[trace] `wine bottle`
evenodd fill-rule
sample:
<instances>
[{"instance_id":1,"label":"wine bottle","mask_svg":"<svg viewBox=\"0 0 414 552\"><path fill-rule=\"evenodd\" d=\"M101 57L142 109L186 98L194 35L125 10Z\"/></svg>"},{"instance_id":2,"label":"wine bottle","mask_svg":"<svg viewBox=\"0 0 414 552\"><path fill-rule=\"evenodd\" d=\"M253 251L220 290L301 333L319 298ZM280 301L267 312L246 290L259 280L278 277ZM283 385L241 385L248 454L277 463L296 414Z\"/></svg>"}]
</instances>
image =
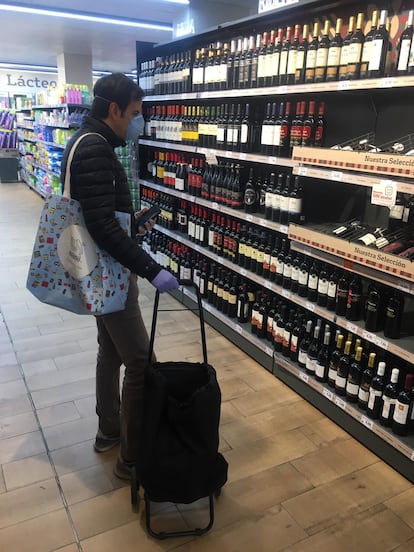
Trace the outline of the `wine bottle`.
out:
<instances>
[{"instance_id":1,"label":"wine bottle","mask_svg":"<svg viewBox=\"0 0 414 552\"><path fill-rule=\"evenodd\" d=\"M266 73L265 75L266 63L266 57L268 42L268 32L264 32L262 36L260 49L258 53L257 79L257 87L265 87L265 81Z\"/></svg>"},{"instance_id":2,"label":"wine bottle","mask_svg":"<svg viewBox=\"0 0 414 552\"><path fill-rule=\"evenodd\" d=\"M338 74L339 76L339 80L346 80L348 77L348 60L350 40L353 35L355 26L355 17L351 16L349 19L348 32L346 36L343 41L341 51L340 62Z\"/></svg>"},{"instance_id":3,"label":"wine bottle","mask_svg":"<svg viewBox=\"0 0 414 552\"><path fill-rule=\"evenodd\" d=\"M304 220L303 209L303 190L299 176L295 176L293 189L290 193L289 197L288 212L288 223L299 224L303 224Z\"/></svg>"},{"instance_id":4,"label":"wine bottle","mask_svg":"<svg viewBox=\"0 0 414 552\"><path fill-rule=\"evenodd\" d=\"M287 314L287 306L283 304L280 309L279 314L275 317L274 322L273 337L274 335L274 348L276 352L281 352L283 347L283 340Z\"/></svg>"},{"instance_id":5,"label":"wine bottle","mask_svg":"<svg viewBox=\"0 0 414 552\"><path fill-rule=\"evenodd\" d=\"M303 122L302 135L302 141L301 143L302 147L312 147L314 144L315 134L316 128L315 113L315 109L316 101L310 101L309 104L308 114L306 118L305 118Z\"/></svg>"},{"instance_id":6,"label":"wine bottle","mask_svg":"<svg viewBox=\"0 0 414 552\"><path fill-rule=\"evenodd\" d=\"M318 280L317 295L317 304L322 307L326 307L328 299L328 291L329 281L328 279L329 275L327 271L327 265L323 264L319 274Z\"/></svg>"},{"instance_id":7,"label":"wine bottle","mask_svg":"<svg viewBox=\"0 0 414 552\"><path fill-rule=\"evenodd\" d=\"M400 338L401 330L402 317L404 309L404 298L402 294L396 291L394 291L392 295L389 297L385 312L384 335L386 338L396 339Z\"/></svg>"},{"instance_id":8,"label":"wine bottle","mask_svg":"<svg viewBox=\"0 0 414 552\"><path fill-rule=\"evenodd\" d=\"M290 347L293 329L294 329L295 325L296 312L295 309L290 309L287 323L285 325L283 338L282 345L282 354L285 358L290 356Z\"/></svg>"},{"instance_id":9,"label":"wine bottle","mask_svg":"<svg viewBox=\"0 0 414 552\"><path fill-rule=\"evenodd\" d=\"M384 76L386 66L389 41L389 33L387 30L386 26L388 14L387 10L381 10L380 17L379 26L373 35L370 55L370 59L368 67L368 74L370 78L375 78Z\"/></svg>"},{"instance_id":10,"label":"wine bottle","mask_svg":"<svg viewBox=\"0 0 414 552\"><path fill-rule=\"evenodd\" d=\"M331 41L329 47L326 72L326 81L334 81L338 80L339 69L341 53L342 45L343 42L341 34L343 21L342 18L338 18L336 22L336 26L335 35Z\"/></svg>"},{"instance_id":11,"label":"wine bottle","mask_svg":"<svg viewBox=\"0 0 414 552\"><path fill-rule=\"evenodd\" d=\"M390 427L392 426L395 407L398 395L398 387L399 371L396 367L392 370L390 382L386 385L383 392L381 408L379 418L380 423L385 426Z\"/></svg>"},{"instance_id":12,"label":"wine bottle","mask_svg":"<svg viewBox=\"0 0 414 552\"><path fill-rule=\"evenodd\" d=\"M304 83L305 79L306 58L307 54L309 33L309 25L305 24L303 27L302 40L298 46L296 58L295 84L299 84Z\"/></svg>"},{"instance_id":13,"label":"wine bottle","mask_svg":"<svg viewBox=\"0 0 414 552\"><path fill-rule=\"evenodd\" d=\"M273 202L272 207L272 222L279 222L280 218L280 214L281 200L283 185L284 175L283 173L279 173L276 185L274 186L272 198Z\"/></svg>"},{"instance_id":14,"label":"wine bottle","mask_svg":"<svg viewBox=\"0 0 414 552\"><path fill-rule=\"evenodd\" d=\"M247 284L244 283L242 286L242 289L238 295L237 302L237 321L241 323L246 323L249 318L249 314L250 306L249 299L247 291Z\"/></svg>"},{"instance_id":15,"label":"wine bottle","mask_svg":"<svg viewBox=\"0 0 414 552\"><path fill-rule=\"evenodd\" d=\"M314 259L311 266L309 271L308 286L308 292L307 297L309 301L313 302L317 301L318 292L319 270L319 266L318 262Z\"/></svg>"},{"instance_id":16,"label":"wine bottle","mask_svg":"<svg viewBox=\"0 0 414 552\"><path fill-rule=\"evenodd\" d=\"M340 316L345 316L347 309L348 294L349 288L349 284L348 279L346 273L343 273L341 277L338 282L337 289L336 298L335 313Z\"/></svg>"},{"instance_id":17,"label":"wine bottle","mask_svg":"<svg viewBox=\"0 0 414 552\"><path fill-rule=\"evenodd\" d=\"M289 49L288 55L287 68L287 75L286 84L290 85L295 84L295 80L297 65L297 61L298 51L300 44L299 38L300 32L300 25L295 25L294 30L294 36L293 41Z\"/></svg>"},{"instance_id":18,"label":"wine bottle","mask_svg":"<svg viewBox=\"0 0 414 552\"><path fill-rule=\"evenodd\" d=\"M306 363L305 369L307 373L311 375L315 375L316 365L320 348L320 326L315 326L313 334L313 338L311 341L307 350Z\"/></svg>"},{"instance_id":19,"label":"wine bottle","mask_svg":"<svg viewBox=\"0 0 414 552\"><path fill-rule=\"evenodd\" d=\"M362 52L361 59L360 74L360 78L369 78L369 73L368 69L371 57L373 37L377 29L378 23L378 11L374 10L372 14L371 24L371 28L365 37Z\"/></svg>"},{"instance_id":20,"label":"wine bottle","mask_svg":"<svg viewBox=\"0 0 414 552\"><path fill-rule=\"evenodd\" d=\"M354 80L359 78L360 72L362 52L364 40L364 34L362 30L364 23L364 14L360 12L357 17L356 29L354 33L350 38L348 50L348 58L347 79Z\"/></svg>"},{"instance_id":21,"label":"wine bottle","mask_svg":"<svg viewBox=\"0 0 414 552\"><path fill-rule=\"evenodd\" d=\"M288 72L287 74L288 60L289 53L291 46L291 37L292 29L289 25L286 30L286 35L281 48L279 68L279 74L278 85L286 85L288 81Z\"/></svg>"},{"instance_id":22,"label":"wine bottle","mask_svg":"<svg viewBox=\"0 0 414 552\"><path fill-rule=\"evenodd\" d=\"M291 102L286 102L284 113L280 121L280 128L279 145L276 151L277 155L281 157L288 157L290 150L290 140L291 118L290 112L291 108Z\"/></svg>"},{"instance_id":23,"label":"wine bottle","mask_svg":"<svg viewBox=\"0 0 414 552\"><path fill-rule=\"evenodd\" d=\"M300 313L297 317L295 326L292 331L290 346L290 359L294 362L298 362L299 346L305 331L304 320L305 314Z\"/></svg>"},{"instance_id":24,"label":"wine bottle","mask_svg":"<svg viewBox=\"0 0 414 552\"><path fill-rule=\"evenodd\" d=\"M350 365L347 379L346 388L346 397L350 402L355 403L358 401L358 396L359 390L362 374L362 369L361 362L363 350L362 347L357 347L354 360Z\"/></svg>"},{"instance_id":25,"label":"wine bottle","mask_svg":"<svg viewBox=\"0 0 414 552\"><path fill-rule=\"evenodd\" d=\"M357 321L361 319L362 315L362 294L363 290L361 278L358 275L354 274L352 279L349 285L348 292L346 314L346 319L352 321Z\"/></svg>"},{"instance_id":26,"label":"wine bottle","mask_svg":"<svg viewBox=\"0 0 414 552\"><path fill-rule=\"evenodd\" d=\"M300 265L299 277L298 288L298 295L301 297L307 297L308 291L309 269L309 267L306 255L304 255L302 261Z\"/></svg>"},{"instance_id":27,"label":"wine bottle","mask_svg":"<svg viewBox=\"0 0 414 552\"><path fill-rule=\"evenodd\" d=\"M325 111L325 102L320 102L318 110L318 116L316 121L315 128L314 147L322 147L323 145L325 134L325 119L324 115Z\"/></svg>"},{"instance_id":28,"label":"wine bottle","mask_svg":"<svg viewBox=\"0 0 414 552\"><path fill-rule=\"evenodd\" d=\"M250 167L248 181L246 182L244 194L244 209L246 213L251 213L255 212L257 205L257 193L256 189L254 185L254 169Z\"/></svg>"},{"instance_id":29,"label":"wine bottle","mask_svg":"<svg viewBox=\"0 0 414 552\"><path fill-rule=\"evenodd\" d=\"M380 413L382 401L382 396L384 384L384 379L385 369L386 365L385 362L379 362L377 370L377 374L373 378L371 382L369 394L369 398L367 406L367 414L370 418L374 419L378 419Z\"/></svg>"},{"instance_id":30,"label":"wine bottle","mask_svg":"<svg viewBox=\"0 0 414 552\"><path fill-rule=\"evenodd\" d=\"M315 78L315 72L317 52L319 43L319 38L320 26L318 22L314 23L312 40L309 44L307 50L305 66L305 74L304 83L313 83Z\"/></svg>"},{"instance_id":31,"label":"wine bottle","mask_svg":"<svg viewBox=\"0 0 414 552\"><path fill-rule=\"evenodd\" d=\"M383 312L382 299L381 294L379 289L376 285L372 285L369 290L366 303L365 322L365 329L370 332L376 332L380 330L383 322L382 310Z\"/></svg>"},{"instance_id":32,"label":"wine bottle","mask_svg":"<svg viewBox=\"0 0 414 552\"><path fill-rule=\"evenodd\" d=\"M293 294L294 293L298 293L299 287L299 280L300 268L301 258L299 254L297 254L293 259L292 263L291 278L291 284L290 288Z\"/></svg>"},{"instance_id":33,"label":"wine bottle","mask_svg":"<svg viewBox=\"0 0 414 552\"><path fill-rule=\"evenodd\" d=\"M336 300L337 288L339 277L337 270L334 268L330 274L328 280L327 300L326 307L329 311L335 311Z\"/></svg>"},{"instance_id":34,"label":"wine bottle","mask_svg":"<svg viewBox=\"0 0 414 552\"><path fill-rule=\"evenodd\" d=\"M324 82L326 78L327 63L330 45L329 32L330 34L330 24L329 20L325 20L324 27L322 34L322 37L318 45L316 57L314 82Z\"/></svg>"},{"instance_id":35,"label":"wine bottle","mask_svg":"<svg viewBox=\"0 0 414 552\"><path fill-rule=\"evenodd\" d=\"M367 368L362 373L360 385L358 393L358 403L359 407L366 411L369 399L369 393L372 380L374 376L374 369L376 357L376 353L371 352L369 356Z\"/></svg>"},{"instance_id":36,"label":"wine bottle","mask_svg":"<svg viewBox=\"0 0 414 552\"><path fill-rule=\"evenodd\" d=\"M400 392L398 395L394 410L392 422L392 430L395 434L403 436L408 434L408 427L410 408L412 408L411 399L411 390L413 386L414 378L413 374L407 374L405 378L404 388Z\"/></svg>"},{"instance_id":37,"label":"wine bottle","mask_svg":"<svg viewBox=\"0 0 414 552\"><path fill-rule=\"evenodd\" d=\"M323 382L327 381L328 377L328 373L330 362L329 354L330 350L330 339L331 335L330 332L325 332L323 344L318 353L317 360L315 364L315 377L318 381Z\"/></svg>"},{"instance_id":38,"label":"wine bottle","mask_svg":"<svg viewBox=\"0 0 414 552\"><path fill-rule=\"evenodd\" d=\"M350 365L350 357L351 341L346 341L343 353L340 358L337 367L335 382L335 390L338 395L346 395L346 389L347 379L349 371Z\"/></svg>"},{"instance_id":39,"label":"wine bottle","mask_svg":"<svg viewBox=\"0 0 414 552\"><path fill-rule=\"evenodd\" d=\"M299 344L298 363L300 367L304 369L306 367L307 353L312 337L312 324L313 326L312 320L307 320L306 326L305 333Z\"/></svg>"},{"instance_id":40,"label":"wine bottle","mask_svg":"<svg viewBox=\"0 0 414 552\"><path fill-rule=\"evenodd\" d=\"M286 175L285 183L280 195L280 208L279 223L286 226L289 222L289 201L291 189L291 174Z\"/></svg>"}]
</instances>

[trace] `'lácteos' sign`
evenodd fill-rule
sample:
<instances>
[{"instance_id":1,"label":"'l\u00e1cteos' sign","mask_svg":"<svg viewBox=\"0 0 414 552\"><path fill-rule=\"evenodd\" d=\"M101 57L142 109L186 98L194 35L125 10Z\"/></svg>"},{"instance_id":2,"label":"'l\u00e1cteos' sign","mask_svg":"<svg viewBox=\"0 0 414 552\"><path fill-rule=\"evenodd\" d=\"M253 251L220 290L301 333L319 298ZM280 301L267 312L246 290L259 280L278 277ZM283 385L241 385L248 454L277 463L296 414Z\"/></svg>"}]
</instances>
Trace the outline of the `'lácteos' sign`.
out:
<instances>
[{"instance_id":1,"label":"'l\u00e1cteos' sign","mask_svg":"<svg viewBox=\"0 0 414 552\"><path fill-rule=\"evenodd\" d=\"M10 95L19 94L32 94L37 92L46 90L50 87L56 87L57 85L58 75L34 73L26 72L21 72L10 70L0 70L0 91L9 93Z\"/></svg>"}]
</instances>

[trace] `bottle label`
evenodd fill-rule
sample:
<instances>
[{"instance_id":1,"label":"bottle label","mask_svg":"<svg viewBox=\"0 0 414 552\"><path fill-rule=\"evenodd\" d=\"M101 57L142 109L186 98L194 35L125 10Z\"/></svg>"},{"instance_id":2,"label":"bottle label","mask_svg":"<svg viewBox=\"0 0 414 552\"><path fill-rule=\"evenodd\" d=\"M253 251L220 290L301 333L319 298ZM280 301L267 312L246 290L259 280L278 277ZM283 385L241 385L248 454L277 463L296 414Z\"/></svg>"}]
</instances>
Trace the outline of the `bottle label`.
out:
<instances>
[{"instance_id":1,"label":"bottle label","mask_svg":"<svg viewBox=\"0 0 414 552\"><path fill-rule=\"evenodd\" d=\"M318 293L323 295L327 295L328 291L328 281L325 279L319 279L318 284Z\"/></svg>"},{"instance_id":2,"label":"bottle label","mask_svg":"<svg viewBox=\"0 0 414 552\"><path fill-rule=\"evenodd\" d=\"M288 51L283 51L280 56L279 75L286 75L287 71Z\"/></svg>"},{"instance_id":3,"label":"bottle label","mask_svg":"<svg viewBox=\"0 0 414 552\"><path fill-rule=\"evenodd\" d=\"M289 210L289 197L285 196L280 196L280 210L286 212L290 211Z\"/></svg>"},{"instance_id":4,"label":"bottle label","mask_svg":"<svg viewBox=\"0 0 414 552\"><path fill-rule=\"evenodd\" d=\"M287 279L291 279L292 271L292 265L289 263L285 263L283 269L283 277Z\"/></svg>"},{"instance_id":5,"label":"bottle label","mask_svg":"<svg viewBox=\"0 0 414 552\"><path fill-rule=\"evenodd\" d=\"M346 387L346 391L351 395L356 397L358 395L359 387L357 384L352 383L348 381Z\"/></svg>"},{"instance_id":6,"label":"bottle label","mask_svg":"<svg viewBox=\"0 0 414 552\"><path fill-rule=\"evenodd\" d=\"M396 220L402 220L404 212L404 206L402 205L394 205L390 210L389 217Z\"/></svg>"},{"instance_id":7,"label":"bottle label","mask_svg":"<svg viewBox=\"0 0 414 552\"><path fill-rule=\"evenodd\" d=\"M272 145L274 146L278 146L280 145L281 131L281 125L275 125L273 128L273 140Z\"/></svg>"},{"instance_id":8,"label":"bottle label","mask_svg":"<svg viewBox=\"0 0 414 552\"><path fill-rule=\"evenodd\" d=\"M407 421L409 409L409 405L404 404L400 402L397 399L396 403L393 418L394 421L401 425L405 425Z\"/></svg>"},{"instance_id":9,"label":"bottle label","mask_svg":"<svg viewBox=\"0 0 414 552\"><path fill-rule=\"evenodd\" d=\"M283 347L285 348L289 348L290 341L290 337L291 335L290 331L285 330L283 336Z\"/></svg>"},{"instance_id":10,"label":"bottle label","mask_svg":"<svg viewBox=\"0 0 414 552\"><path fill-rule=\"evenodd\" d=\"M269 270L270 266L270 261L271 259L270 254L264 254L263 259L263 266L264 270Z\"/></svg>"},{"instance_id":11,"label":"bottle label","mask_svg":"<svg viewBox=\"0 0 414 552\"><path fill-rule=\"evenodd\" d=\"M297 351L298 340L298 336L294 335L292 335L290 345L290 350L292 353L296 353Z\"/></svg>"},{"instance_id":12,"label":"bottle label","mask_svg":"<svg viewBox=\"0 0 414 552\"><path fill-rule=\"evenodd\" d=\"M308 288L313 290L317 290L318 284L318 276L316 275L311 274L310 276L309 274L308 284Z\"/></svg>"},{"instance_id":13,"label":"bottle label","mask_svg":"<svg viewBox=\"0 0 414 552\"><path fill-rule=\"evenodd\" d=\"M346 387L347 380L345 377L339 376L336 372L335 385L335 386L341 389L345 389Z\"/></svg>"},{"instance_id":14,"label":"bottle label","mask_svg":"<svg viewBox=\"0 0 414 552\"><path fill-rule=\"evenodd\" d=\"M382 395L382 391L373 389L374 388L370 387L368 405L368 409L373 411L376 399L379 399Z\"/></svg>"},{"instance_id":15,"label":"bottle label","mask_svg":"<svg viewBox=\"0 0 414 552\"><path fill-rule=\"evenodd\" d=\"M328 284L328 289L327 294L329 298L335 298L336 296L336 291L337 285L334 281L330 281Z\"/></svg>"},{"instance_id":16,"label":"bottle label","mask_svg":"<svg viewBox=\"0 0 414 552\"><path fill-rule=\"evenodd\" d=\"M364 404L368 402L369 398L369 389L365 389L361 386L359 389L358 395L358 399Z\"/></svg>"},{"instance_id":17,"label":"bottle label","mask_svg":"<svg viewBox=\"0 0 414 552\"><path fill-rule=\"evenodd\" d=\"M317 50L316 63L316 67L319 68L325 68L327 64L328 56L328 48L320 48Z\"/></svg>"},{"instance_id":18,"label":"bottle label","mask_svg":"<svg viewBox=\"0 0 414 552\"><path fill-rule=\"evenodd\" d=\"M308 49L306 59L306 69L313 69L315 68L316 60L316 54L317 56L316 50Z\"/></svg>"},{"instance_id":19,"label":"bottle label","mask_svg":"<svg viewBox=\"0 0 414 552\"><path fill-rule=\"evenodd\" d=\"M204 68L202 67L198 67L200 68L194 68L193 71L193 84L200 85L198 84L203 84L204 80Z\"/></svg>"},{"instance_id":20,"label":"bottle label","mask_svg":"<svg viewBox=\"0 0 414 552\"><path fill-rule=\"evenodd\" d=\"M396 399L391 399L391 398L384 395L383 398L383 405L381 415L383 418L387 419L390 417L391 407L396 404Z\"/></svg>"},{"instance_id":21,"label":"bottle label","mask_svg":"<svg viewBox=\"0 0 414 552\"><path fill-rule=\"evenodd\" d=\"M308 282L308 273L307 271L303 271L301 270L299 274L299 284L303 286L307 286Z\"/></svg>"},{"instance_id":22,"label":"bottle label","mask_svg":"<svg viewBox=\"0 0 414 552\"><path fill-rule=\"evenodd\" d=\"M337 372L335 368L331 366L333 365L331 363L328 370L328 378L330 381L334 381L336 380L336 376Z\"/></svg>"},{"instance_id":23,"label":"bottle label","mask_svg":"<svg viewBox=\"0 0 414 552\"><path fill-rule=\"evenodd\" d=\"M298 362L302 365L306 365L307 357L307 353L299 349L298 360Z\"/></svg>"},{"instance_id":24,"label":"bottle label","mask_svg":"<svg viewBox=\"0 0 414 552\"><path fill-rule=\"evenodd\" d=\"M380 69L381 60L383 47L384 47L384 40L381 38L372 41L371 46L371 52L368 69L370 71L376 71Z\"/></svg>"},{"instance_id":25,"label":"bottle label","mask_svg":"<svg viewBox=\"0 0 414 552\"><path fill-rule=\"evenodd\" d=\"M280 210L281 195L275 193L273 194L272 195L272 208L275 210Z\"/></svg>"},{"instance_id":26,"label":"bottle label","mask_svg":"<svg viewBox=\"0 0 414 552\"><path fill-rule=\"evenodd\" d=\"M273 125L269 125L265 124L267 125L262 125L261 142L262 145L273 145L274 127Z\"/></svg>"},{"instance_id":27,"label":"bottle label","mask_svg":"<svg viewBox=\"0 0 414 552\"><path fill-rule=\"evenodd\" d=\"M320 378L323 378L325 375L325 366L324 366L318 362L315 365L315 375Z\"/></svg>"},{"instance_id":28,"label":"bottle label","mask_svg":"<svg viewBox=\"0 0 414 552\"><path fill-rule=\"evenodd\" d=\"M247 188L245 191L244 197L244 201L245 205L251 206L255 204L256 198L256 194L255 190L251 188Z\"/></svg>"},{"instance_id":29,"label":"bottle label","mask_svg":"<svg viewBox=\"0 0 414 552\"><path fill-rule=\"evenodd\" d=\"M247 144L248 140L248 125L246 124L242 124L241 126L240 139L240 143L243 144Z\"/></svg>"},{"instance_id":30,"label":"bottle label","mask_svg":"<svg viewBox=\"0 0 414 552\"><path fill-rule=\"evenodd\" d=\"M372 244L376 241L376 237L373 234L369 233L359 238L359 242L360 241L364 243L364 245L368 246Z\"/></svg>"},{"instance_id":31,"label":"bottle label","mask_svg":"<svg viewBox=\"0 0 414 552\"><path fill-rule=\"evenodd\" d=\"M296 72L302 70L303 70L304 66L305 58L305 51L303 50L301 50L297 52L296 61Z\"/></svg>"},{"instance_id":32,"label":"bottle label","mask_svg":"<svg viewBox=\"0 0 414 552\"><path fill-rule=\"evenodd\" d=\"M258 251L257 254L257 263L263 265L264 263L264 252L262 251Z\"/></svg>"},{"instance_id":33,"label":"bottle label","mask_svg":"<svg viewBox=\"0 0 414 552\"><path fill-rule=\"evenodd\" d=\"M280 275L283 275L284 263L284 262L277 259L276 264L276 273Z\"/></svg>"},{"instance_id":34,"label":"bottle label","mask_svg":"<svg viewBox=\"0 0 414 552\"><path fill-rule=\"evenodd\" d=\"M258 60L258 70L257 74L258 78L262 78L265 77L265 66L266 56L262 54L263 55L259 55Z\"/></svg>"},{"instance_id":35,"label":"bottle label","mask_svg":"<svg viewBox=\"0 0 414 552\"><path fill-rule=\"evenodd\" d=\"M315 373L316 367L316 359L313 359L308 356L306 356L306 370L311 372Z\"/></svg>"},{"instance_id":36,"label":"bottle label","mask_svg":"<svg viewBox=\"0 0 414 552\"><path fill-rule=\"evenodd\" d=\"M329 48L329 50L327 64L328 67L327 72L328 76L330 73L329 68L330 69L331 67L331 73L332 73L334 69L334 74L336 74L337 68L339 66L340 62L341 51L341 47L337 46L334 46Z\"/></svg>"},{"instance_id":37,"label":"bottle label","mask_svg":"<svg viewBox=\"0 0 414 552\"><path fill-rule=\"evenodd\" d=\"M362 44L360 43L351 43L348 48L348 63L351 64L359 64L359 63L361 59L362 48Z\"/></svg>"},{"instance_id":38,"label":"bottle label","mask_svg":"<svg viewBox=\"0 0 414 552\"><path fill-rule=\"evenodd\" d=\"M289 50L288 59L287 74L290 75L294 75L297 68L297 50L295 49L291 49Z\"/></svg>"}]
</instances>

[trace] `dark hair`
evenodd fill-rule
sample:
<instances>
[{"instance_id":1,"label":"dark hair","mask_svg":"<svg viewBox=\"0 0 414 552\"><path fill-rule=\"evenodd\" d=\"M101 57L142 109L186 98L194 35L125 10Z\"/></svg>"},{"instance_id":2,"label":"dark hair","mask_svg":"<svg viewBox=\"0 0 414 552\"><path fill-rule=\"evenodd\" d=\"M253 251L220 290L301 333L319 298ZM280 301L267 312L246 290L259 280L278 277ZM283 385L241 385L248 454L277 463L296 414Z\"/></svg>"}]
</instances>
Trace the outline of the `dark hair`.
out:
<instances>
[{"instance_id":1,"label":"dark hair","mask_svg":"<svg viewBox=\"0 0 414 552\"><path fill-rule=\"evenodd\" d=\"M123 114L130 103L135 100L139 100L143 98L145 94L141 87L128 77L121 73L113 73L113 74L102 77L95 83L93 90L94 98L92 104L90 115L95 118L100 119L107 117L110 103L116 102Z\"/></svg>"}]
</instances>

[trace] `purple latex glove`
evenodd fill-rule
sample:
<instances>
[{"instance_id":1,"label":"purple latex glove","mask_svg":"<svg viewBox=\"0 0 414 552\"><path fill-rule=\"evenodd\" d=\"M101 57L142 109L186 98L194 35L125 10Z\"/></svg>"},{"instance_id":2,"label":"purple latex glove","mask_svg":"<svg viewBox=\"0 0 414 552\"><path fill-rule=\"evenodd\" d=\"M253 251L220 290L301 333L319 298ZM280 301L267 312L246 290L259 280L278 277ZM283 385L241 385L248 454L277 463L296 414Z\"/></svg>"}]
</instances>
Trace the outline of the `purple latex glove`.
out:
<instances>
[{"instance_id":1,"label":"purple latex glove","mask_svg":"<svg viewBox=\"0 0 414 552\"><path fill-rule=\"evenodd\" d=\"M161 293L178 289L179 285L179 282L171 273L164 269L162 269L151 282L154 287Z\"/></svg>"}]
</instances>

